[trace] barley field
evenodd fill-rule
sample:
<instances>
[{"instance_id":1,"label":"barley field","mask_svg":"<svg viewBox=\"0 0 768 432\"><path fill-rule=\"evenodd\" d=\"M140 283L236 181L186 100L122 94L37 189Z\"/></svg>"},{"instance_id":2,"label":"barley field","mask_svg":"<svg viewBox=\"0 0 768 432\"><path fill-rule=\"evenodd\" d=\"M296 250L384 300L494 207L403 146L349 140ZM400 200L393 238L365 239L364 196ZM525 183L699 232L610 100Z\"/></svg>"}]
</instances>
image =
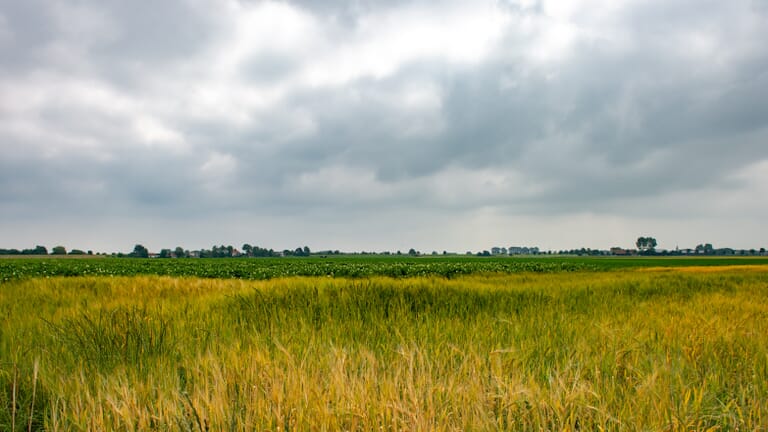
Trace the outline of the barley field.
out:
<instances>
[{"instance_id":1,"label":"barley field","mask_svg":"<svg viewBox=\"0 0 768 432\"><path fill-rule=\"evenodd\" d=\"M0 284L0 431L239 431L338 430L365 431L552 430L679 431L768 429L768 265L662 268L649 267L608 270L466 274L449 277L434 275L407 277L368 276L359 278L306 276L254 280L145 275L11 278Z\"/></svg>"}]
</instances>

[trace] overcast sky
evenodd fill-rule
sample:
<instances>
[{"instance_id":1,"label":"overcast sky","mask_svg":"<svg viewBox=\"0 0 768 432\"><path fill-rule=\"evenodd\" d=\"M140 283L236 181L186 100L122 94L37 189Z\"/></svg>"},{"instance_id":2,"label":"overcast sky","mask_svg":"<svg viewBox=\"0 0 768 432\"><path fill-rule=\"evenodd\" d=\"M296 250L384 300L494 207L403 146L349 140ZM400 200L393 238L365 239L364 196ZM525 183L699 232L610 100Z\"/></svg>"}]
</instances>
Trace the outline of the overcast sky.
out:
<instances>
[{"instance_id":1,"label":"overcast sky","mask_svg":"<svg viewBox=\"0 0 768 432\"><path fill-rule=\"evenodd\" d=\"M100 0L96 1L0 0L0 247L28 248L37 244L104 251L130 251L137 242L154 251L179 245L189 248L248 243L278 249L308 245L311 249L459 251L488 249L492 246L529 245L546 249L631 247L638 236L655 236L661 248L691 247L708 241L718 247L768 248L768 0L392 1Z\"/></svg>"}]
</instances>

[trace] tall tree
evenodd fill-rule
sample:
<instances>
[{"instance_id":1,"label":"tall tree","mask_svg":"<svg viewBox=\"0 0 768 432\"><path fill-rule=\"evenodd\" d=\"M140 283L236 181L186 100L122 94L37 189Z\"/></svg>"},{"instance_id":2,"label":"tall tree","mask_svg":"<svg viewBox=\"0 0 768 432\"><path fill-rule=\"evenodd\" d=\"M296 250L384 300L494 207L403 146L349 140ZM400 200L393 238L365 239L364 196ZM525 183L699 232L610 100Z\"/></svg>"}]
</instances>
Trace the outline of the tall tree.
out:
<instances>
[{"instance_id":1,"label":"tall tree","mask_svg":"<svg viewBox=\"0 0 768 432\"><path fill-rule=\"evenodd\" d=\"M639 237L636 242L637 249L641 252L653 252L657 244L656 238L650 237Z\"/></svg>"},{"instance_id":2,"label":"tall tree","mask_svg":"<svg viewBox=\"0 0 768 432\"><path fill-rule=\"evenodd\" d=\"M132 253L131 252L131 256L139 258L148 258L149 254L149 252L147 248L140 244L136 244Z\"/></svg>"}]
</instances>

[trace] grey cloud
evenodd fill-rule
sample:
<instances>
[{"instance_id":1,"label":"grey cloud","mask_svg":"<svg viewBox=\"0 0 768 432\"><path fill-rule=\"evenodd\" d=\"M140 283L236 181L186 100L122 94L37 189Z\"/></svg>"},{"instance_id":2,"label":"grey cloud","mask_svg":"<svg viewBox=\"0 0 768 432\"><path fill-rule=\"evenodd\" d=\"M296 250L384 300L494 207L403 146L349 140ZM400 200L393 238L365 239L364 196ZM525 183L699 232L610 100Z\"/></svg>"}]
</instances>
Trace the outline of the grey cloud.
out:
<instances>
[{"instance_id":1,"label":"grey cloud","mask_svg":"<svg viewBox=\"0 0 768 432\"><path fill-rule=\"evenodd\" d=\"M125 2L115 1L102 2L103 7L107 8L109 15L119 27L116 38L107 45L102 46L100 53L112 59L123 58L135 61L153 62L164 61L170 58L181 58L195 54L201 45L205 45L220 29L215 21L216 11L212 7L194 6L192 2L177 0L159 2Z\"/></svg>"},{"instance_id":2,"label":"grey cloud","mask_svg":"<svg viewBox=\"0 0 768 432\"><path fill-rule=\"evenodd\" d=\"M522 3L518 1L512 0L498 0L496 3L502 8L512 13L525 16L526 15L541 15L543 12L543 6L541 1L537 1L530 5L529 2Z\"/></svg>"},{"instance_id":3,"label":"grey cloud","mask_svg":"<svg viewBox=\"0 0 768 432\"><path fill-rule=\"evenodd\" d=\"M348 25L354 25L358 18L362 15L369 14L410 3L406 0L394 0L390 1L372 0L338 1L340 0L291 0L290 3L303 9L322 16L332 18L342 22Z\"/></svg>"},{"instance_id":4,"label":"grey cloud","mask_svg":"<svg viewBox=\"0 0 768 432\"><path fill-rule=\"evenodd\" d=\"M48 95L42 106L0 114L0 196L6 224L32 213L113 216L131 214L147 218L211 218L224 213L271 215L322 214L331 221L341 211L364 220L369 214L396 209L402 212L454 211L462 216L481 206L519 215L568 214L586 211L606 212L633 217L621 208L628 200L655 203L655 197L686 191L731 190L741 186L733 175L768 156L768 51L756 41L768 40L767 10L755 3L646 2L631 6L615 23L593 23L588 9L576 16L586 25L608 25L620 38L579 38L563 57L537 63L524 55L536 38L518 31L517 18L546 19L542 1L526 8L513 1L497 4L513 18L500 41L482 61L463 65L429 57L413 60L382 76L362 76L341 84L291 87L291 77L304 66L304 58L278 51L254 53L243 62L235 78L243 91L281 84L290 87L272 106L255 108L233 102L232 110L242 109L242 123L185 111L183 89L194 88L210 53L229 36L227 25L217 13L196 2L78 4L94 8L117 27L101 41L69 39L69 45L82 50L82 68L71 68L46 50L61 37L60 23L46 4L29 1L0 5L13 45L1 45L0 82L11 86L35 71L92 82L131 102L119 110ZM367 1L355 2L291 2L317 17L321 26L332 22L333 42L354 36L352 29L359 17L394 10L404 3ZM508 173L524 180L518 187L536 189L537 193L485 193L465 189L448 198L435 196L430 181L450 171ZM335 168L374 184L370 196L352 194L320 185L304 189L296 186L298 178L323 179L319 174ZM153 117L180 134L185 144L181 150L140 141L133 126L137 116ZM421 89L438 100L408 108L402 95ZM687 36L698 32L714 55L697 55ZM217 157L234 159L234 166L205 171L201 168ZM8 126L21 118L24 129Z\"/></svg>"},{"instance_id":5,"label":"grey cloud","mask_svg":"<svg viewBox=\"0 0 768 432\"><path fill-rule=\"evenodd\" d=\"M667 190L704 187L720 181L726 175L766 155L759 139L743 137L767 125L763 79L739 68L715 76L692 77L687 63L663 53L633 52L620 57L585 45L575 59L560 65L554 79L527 73L503 61L449 74L436 73L446 65L427 65L403 70L399 75L384 81L360 80L345 91L309 92L293 102L314 114L319 130L312 138L284 147L278 159L285 162L289 172L299 172L330 162L368 167L384 182L427 176L448 166L514 168L555 187L525 204L529 210L560 208L563 212L585 204L606 206L610 200L628 196L651 196ZM441 117L447 127L436 136L408 139L395 136L404 120L396 107L381 105L373 95L390 91L405 82L419 78L436 80L443 99ZM549 147L541 158L526 156L544 144ZM516 80L514 88L502 89L500 84L505 77ZM564 135L574 142L558 142ZM642 167L647 161L654 161L652 167ZM621 115L631 116L624 125Z\"/></svg>"},{"instance_id":6,"label":"grey cloud","mask_svg":"<svg viewBox=\"0 0 768 432\"><path fill-rule=\"evenodd\" d=\"M31 0L22 2L5 2L0 9L0 14L5 32L6 43L0 45L0 74L22 71L40 62L39 50L56 37L56 31L51 18L45 7L46 1Z\"/></svg>"},{"instance_id":7,"label":"grey cloud","mask_svg":"<svg viewBox=\"0 0 768 432\"><path fill-rule=\"evenodd\" d=\"M102 78L130 91L141 87L147 80L173 80L178 71L172 65L182 64L198 57L211 55L210 49L228 30L227 23L221 20L213 3L209 4L179 0L171 0L162 2L141 1L135 2L109 1L101 4L104 12L114 26L112 37L98 44L90 53L90 57Z\"/></svg>"},{"instance_id":8,"label":"grey cloud","mask_svg":"<svg viewBox=\"0 0 768 432\"><path fill-rule=\"evenodd\" d=\"M262 54L248 59L240 69L241 76L245 79L254 83L261 84L279 81L293 72L300 66L299 62L295 58L277 53L272 53L268 54Z\"/></svg>"}]
</instances>

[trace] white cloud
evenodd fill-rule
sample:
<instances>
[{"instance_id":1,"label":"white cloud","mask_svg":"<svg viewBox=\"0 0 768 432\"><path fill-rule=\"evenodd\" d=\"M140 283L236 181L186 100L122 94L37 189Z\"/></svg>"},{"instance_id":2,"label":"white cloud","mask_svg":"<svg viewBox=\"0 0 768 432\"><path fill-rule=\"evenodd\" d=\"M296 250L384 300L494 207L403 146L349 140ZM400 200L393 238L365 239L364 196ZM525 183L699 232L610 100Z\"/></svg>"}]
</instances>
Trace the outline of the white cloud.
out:
<instances>
[{"instance_id":1,"label":"white cloud","mask_svg":"<svg viewBox=\"0 0 768 432\"><path fill-rule=\"evenodd\" d=\"M233 20L232 39L227 42L226 50L222 54L223 64L233 69L241 62L252 56L271 52L290 56L303 55L311 52L322 32L322 28L314 17L287 3L281 2L266 1L252 4L244 3L237 3L229 12Z\"/></svg>"},{"instance_id":2,"label":"white cloud","mask_svg":"<svg viewBox=\"0 0 768 432\"><path fill-rule=\"evenodd\" d=\"M513 206L516 202L537 196L546 190L546 185L531 183L525 176L511 168L507 169L492 168L476 169L471 169L460 167L449 167L428 178L428 193L437 202L445 205L464 208L471 207L506 207Z\"/></svg>"},{"instance_id":3,"label":"white cloud","mask_svg":"<svg viewBox=\"0 0 768 432\"><path fill-rule=\"evenodd\" d=\"M459 64L472 64L482 61L492 50L506 22L506 16L491 4L470 7L465 4L452 4L438 9L418 5L395 8L385 13L362 17L352 32L344 35L345 40L330 40L328 44L333 44L333 49L312 58L303 73L301 81L312 86L340 85L364 77L382 79L395 73L406 64L417 61L443 61Z\"/></svg>"},{"instance_id":4,"label":"white cloud","mask_svg":"<svg viewBox=\"0 0 768 432\"><path fill-rule=\"evenodd\" d=\"M316 171L306 172L289 180L286 191L292 196L302 200L306 199L325 205L331 205L343 203L347 205L356 203L375 202L386 202L401 197L402 185L388 184L379 181L373 172L366 169L337 165L320 168Z\"/></svg>"},{"instance_id":5,"label":"white cloud","mask_svg":"<svg viewBox=\"0 0 768 432\"><path fill-rule=\"evenodd\" d=\"M209 176L221 178L230 178L236 176L237 160L230 154L215 152L213 152L200 167L200 170L202 174Z\"/></svg>"},{"instance_id":6,"label":"white cloud","mask_svg":"<svg viewBox=\"0 0 768 432\"><path fill-rule=\"evenodd\" d=\"M134 121L134 127L141 140L150 147L157 146L163 147L175 152L179 152L189 149L181 133L165 125L156 119L147 116L141 115Z\"/></svg>"}]
</instances>

